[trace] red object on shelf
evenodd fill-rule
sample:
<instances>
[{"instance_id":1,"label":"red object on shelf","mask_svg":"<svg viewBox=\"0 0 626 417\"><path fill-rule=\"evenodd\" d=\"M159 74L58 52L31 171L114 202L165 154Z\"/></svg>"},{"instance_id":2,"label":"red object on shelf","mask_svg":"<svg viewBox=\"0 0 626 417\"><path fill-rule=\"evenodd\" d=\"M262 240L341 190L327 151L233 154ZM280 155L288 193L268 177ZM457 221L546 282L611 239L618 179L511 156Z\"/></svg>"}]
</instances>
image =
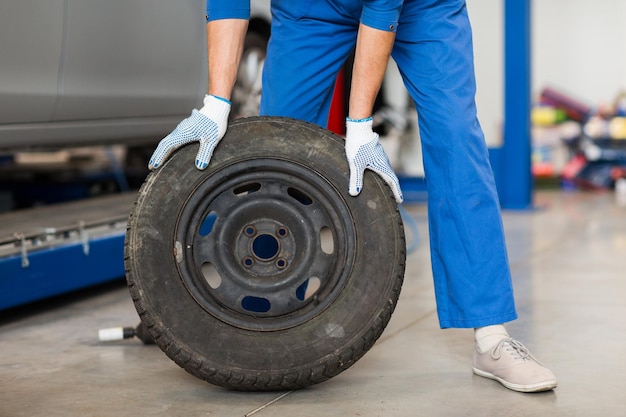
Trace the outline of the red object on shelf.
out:
<instances>
[{"instance_id":1,"label":"red object on shelf","mask_svg":"<svg viewBox=\"0 0 626 417\"><path fill-rule=\"evenodd\" d=\"M565 179L571 180L575 179L587 163L586 159L583 155L579 154L572 158L566 165L562 170L562 177Z\"/></svg>"},{"instance_id":2,"label":"red object on shelf","mask_svg":"<svg viewBox=\"0 0 626 417\"><path fill-rule=\"evenodd\" d=\"M552 106L563 110L570 119L581 122L585 121L589 116L592 110L590 106L567 95L555 89L547 87L543 90L540 97L541 104Z\"/></svg>"},{"instance_id":3,"label":"red object on shelf","mask_svg":"<svg viewBox=\"0 0 626 417\"><path fill-rule=\"evenodd\" d=\"M345 81L344 70L342 69L338 74L336 82L329 114L328 125L329 130L339 135L345 135L346 102L344 85Z\"/></svg>"},{"instance_id":4,"label":"red object on shelf","mask_svg":"<svg viewBox=\"0 0 626 417\"><path fill-rule=\"evenodd\" d=\"M613 167L611 170L611 179L616 180L620 178L626 178L626 167Z\"/></svg>"}]
</instances>

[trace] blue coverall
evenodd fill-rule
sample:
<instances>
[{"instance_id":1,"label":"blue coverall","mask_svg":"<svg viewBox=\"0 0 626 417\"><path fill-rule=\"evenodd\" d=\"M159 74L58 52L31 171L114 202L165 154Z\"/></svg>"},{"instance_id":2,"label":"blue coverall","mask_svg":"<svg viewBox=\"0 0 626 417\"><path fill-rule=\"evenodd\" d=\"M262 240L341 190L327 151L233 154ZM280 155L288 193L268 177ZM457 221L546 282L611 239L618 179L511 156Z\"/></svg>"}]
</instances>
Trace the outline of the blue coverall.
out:
<instances>
[{"instance_id":1,"label":"blue coverall","mask_svg":"<svg viewBox=\"0 0 626 417\"><path fill-rule=\"evenodd\" d=\"M465 0L272 0L272 28L263 75L261 114L290 117L326 126L336 76L355 45L359 22L384 31L396 31L396 39L392 54L417 109L427 183L431 257L439 322L441 327L472 328L507 322L517 317L498 199L484 136L476 115L472 36ZM249 0L207 0L208 20L249 17Z\"/></svg>"}]
</instances>

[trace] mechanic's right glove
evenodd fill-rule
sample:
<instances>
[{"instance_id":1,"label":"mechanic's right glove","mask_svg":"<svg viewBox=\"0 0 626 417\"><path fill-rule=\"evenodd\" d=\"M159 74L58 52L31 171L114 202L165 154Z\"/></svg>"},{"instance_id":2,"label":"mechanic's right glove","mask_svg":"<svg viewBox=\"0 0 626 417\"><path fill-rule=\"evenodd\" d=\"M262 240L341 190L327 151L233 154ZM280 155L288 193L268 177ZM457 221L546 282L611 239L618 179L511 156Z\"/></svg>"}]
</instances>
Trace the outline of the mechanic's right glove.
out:
<instances>
[{"instance_id":1,"label":"mechanic's right glove","mask_svg":"<svg viewBox=\"0 0 626 417\"><path fill-rule=\"evenodd\" d=\"M402 203L403 197L398 178L392 168L389 160L382 146L379 142L379 135L372 130L372 117L364 119L356 120L346 118L346 156L348 160L350 171L349 194L353 196L357 196L363 188L363 176L365 169L370 169L381 177L392 189L395 199L398 204Z\"/></svg>"},{"instance_id":2,"label":"mechanic's right glove","mask_svg":"<svg viewBox=\"0 0 626 417\"><path fill-rule=\"evenodd\" d=\"M185 144L195 141L200 141L200 147L196 157L195 164L197 168L203 170L208 166L214 150L217 145L226 132L231 105L230 101L223 98L207 94L204 99L204 106L199 110L193 110L191 116L181 121L177 127L159 143L148 164L148 169L153 170L162 165L172 152Z\"/></svg>"}]
</instances>

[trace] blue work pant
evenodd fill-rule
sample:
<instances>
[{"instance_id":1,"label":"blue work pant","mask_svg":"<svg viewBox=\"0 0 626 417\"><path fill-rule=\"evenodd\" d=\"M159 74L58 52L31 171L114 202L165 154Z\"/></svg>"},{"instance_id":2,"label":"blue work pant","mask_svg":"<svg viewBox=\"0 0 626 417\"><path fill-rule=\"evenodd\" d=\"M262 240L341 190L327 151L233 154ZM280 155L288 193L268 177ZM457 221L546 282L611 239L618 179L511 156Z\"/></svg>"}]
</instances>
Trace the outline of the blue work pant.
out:
<instances>
[{"instance_id":1,"label":"blue work pant","mask_svg":"<svg viewBox=\"0 0 626 417\"><path fill-rule=\"evenodd\" d=\"M405 0L397 29L396 40L392 55L398 66L407 89L417 108L427 183L431 257L439 321L442 328L454 327L467 328L503 323L517 318L516 314L500 209L484 136L476 115L472 36L464 0ZM268 57L264 69L261 114L296 118L326 126L337 74L355 46L362 0L321 0L309 1L273 0L272 5L272 33L268 48Z\"/></svg>"}]
</instances>

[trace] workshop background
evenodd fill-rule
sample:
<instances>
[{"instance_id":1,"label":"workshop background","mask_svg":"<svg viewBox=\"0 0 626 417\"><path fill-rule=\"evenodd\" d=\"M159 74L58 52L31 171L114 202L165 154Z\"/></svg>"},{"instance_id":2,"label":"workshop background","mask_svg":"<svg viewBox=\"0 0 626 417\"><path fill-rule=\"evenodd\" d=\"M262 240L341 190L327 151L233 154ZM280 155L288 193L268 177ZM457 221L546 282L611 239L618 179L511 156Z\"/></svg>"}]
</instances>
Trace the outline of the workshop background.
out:
<instances>
[{"instance_id":1,"label":"workshop background","mask_svg":"<svg viewBox=\"0 0 626 417\"><path fill-rule=\"evenodd\" d=\"M124 278L123 249L128 214L147 172L147 160L157 143L199 102L205 87L203 1L157 1L162 11L174 15L169 24L155 25L160 8L143 0L106 2L32 0L0 4L0 416L327 416L448 416L452 415L569 416L622 416L626 401L621 392L626 380L626 182L626 6L622 0L467 0L474 33L478 112L496 173L519 315L507 328L556 374L560 385L551 393L523 394L510 391L495 382L471 375L472 331L438 329L430 266L425 183L414 110L390 63L375 117L382 141L400 178L407 200L402 206L407 243L406 274L398 305L380 340L353 367L326 382L298 391L255 393L233 392L206 383L185 372L154 345L141 343L145 335L132 333L139 321ZM238 115L252 116L260 94L258 80L268 28L267 2L252 0L254 21L245 75L235 95ZM104 71L102 63L126 58L129 72L104 73L103 83L82 91L81 70ZM143 51L114 55L136 31L137 21L150 30L143 42L162 43L161 52ZM182 80L169 78L180 68L159 62L170 43L184 42L189 48L175 48L178 59L194 57ZM98 330L125 327L127 339L103 342ZM335 130L341 130L344 78L336 93ZM81 29L93 34L98 46L71 37ZM42 54L36 47L46 36L59 39ZM115 77L132 76L126 85L105 83ZM514 122L506 117L520 117L523 129L506 130ZM193 22L187 32L174 34L175 25ZM140 70L148 63L154 72Z\"/></svg>"}]
</instances>

